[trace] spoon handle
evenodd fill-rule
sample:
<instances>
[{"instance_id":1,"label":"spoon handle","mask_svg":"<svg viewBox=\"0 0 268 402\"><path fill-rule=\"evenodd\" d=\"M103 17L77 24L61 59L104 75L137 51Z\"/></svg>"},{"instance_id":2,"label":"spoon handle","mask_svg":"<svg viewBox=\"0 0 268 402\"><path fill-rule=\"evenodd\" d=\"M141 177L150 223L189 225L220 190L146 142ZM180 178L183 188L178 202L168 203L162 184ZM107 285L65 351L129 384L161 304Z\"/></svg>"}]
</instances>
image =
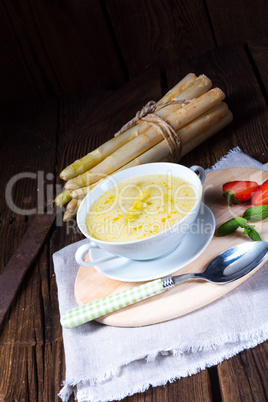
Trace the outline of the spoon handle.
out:
<instances>
[{"instance_id":1,"label":"spoon handle","mask_svg":"<svg viewBox=\"0 0 268 402\"><path fill-rule=\"evenodd\" d=\"M143 300L161 293L179 283L192 279L196 279L201 276L198 274L190 274L179 275L174 277L170 276L152 281L123 291L89 303L72 309L64 313L61 317L61 325L65 328L73 328L80 325L100 317L118 310Z\"/></svg>"},{"instance_id":2,"label":"spoon handle","mask_svg":"<svg viewBox=\"0 0 268 402\"><path fill-rule=\"evenodd\" d=\"M194 279L205 279L202 276L202 274L194 273L186 273L188 274L179 275L172 277L172 278L174 285L176 285L183 282Z\"/></svg>"},{"instance_id":3,"label":"spoon handle","mask_svg":"<svg viewBox=\"0 0 268 402\"><path fill-rule=\"evenodd\" d=\"M68 311L61 316L61 325L65 328L73 328L82 324L100 317L148 298L160 293L164 291L174 284L171 277L162 279L158 279L141 285L106 297L75 308Z\"/></svg>"}]
</instances>

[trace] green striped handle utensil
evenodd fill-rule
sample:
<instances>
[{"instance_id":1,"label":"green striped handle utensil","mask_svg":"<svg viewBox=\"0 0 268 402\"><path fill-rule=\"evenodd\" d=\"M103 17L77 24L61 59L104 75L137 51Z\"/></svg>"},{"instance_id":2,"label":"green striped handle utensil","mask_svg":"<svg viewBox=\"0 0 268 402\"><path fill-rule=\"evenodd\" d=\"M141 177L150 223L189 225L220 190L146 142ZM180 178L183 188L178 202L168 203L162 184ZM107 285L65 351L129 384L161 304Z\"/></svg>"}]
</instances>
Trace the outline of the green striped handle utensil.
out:
<instances>
[{"instance_id":1,"label":"green striped handle utensil","mask_svg":"<svg viewBox=\"0 0 268 402\"><path fill-rule=\"evenodd\" d=\"M171 277L160 279L158 279L141 285L106 297L72 309L68 311L61 316L61 325L65 328L73 328L77 326L100 317L148 298L161 293L170 287L175 285Z\"/></svg>"},{"instance_id":2,"label":"green striped handle utensil","mask_svg":"<svg viewBox=\"0 0 268 402\"><path fill-rule=\"evenodd\" d=\"M264 241L256 241L250 243L246 242L226 250L213 259L202 273L188 273L172 277L170 276L147 283L125 291L121 292L73 309L67 312L61 317L61 325L67 328L71 328L107 314L155 295L160 293L182 282L195 279L198 280L203 280L217 284L225 284L236 280L248 274L260 264L268 256L268 242Z\"/></svg>"}]
</instances>

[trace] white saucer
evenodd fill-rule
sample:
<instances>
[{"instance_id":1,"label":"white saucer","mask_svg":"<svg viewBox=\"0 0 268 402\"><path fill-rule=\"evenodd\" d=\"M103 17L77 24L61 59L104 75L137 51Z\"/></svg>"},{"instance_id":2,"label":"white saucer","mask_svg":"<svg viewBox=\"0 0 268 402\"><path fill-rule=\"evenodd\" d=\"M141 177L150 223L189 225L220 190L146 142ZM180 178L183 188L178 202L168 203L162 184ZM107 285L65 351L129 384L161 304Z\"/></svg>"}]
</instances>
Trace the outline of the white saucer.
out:
<instances>
[{"instance_id":1,"label":"white saucer","mask_svg":"<svg viewBox=\"0 0 268 402\"><path fill-rule=\"evenodd\" d=\"M98 271L105 276L116 280L128 282L137 282L151 280L163 277L169 275L186 266L200 255L206 248L210 242L214 234L215 228L215 219L213 213L206 205L202 203L198 216L195 222L192 226L192 233L188 234L173 252L165 256L147 261L143 260L141 261L128 259L124 257L117 257L107 262L94 266ZM89 250L89 255L91 260L111 255L111 253L97 248Z\"/></svg>"}]
</instances>

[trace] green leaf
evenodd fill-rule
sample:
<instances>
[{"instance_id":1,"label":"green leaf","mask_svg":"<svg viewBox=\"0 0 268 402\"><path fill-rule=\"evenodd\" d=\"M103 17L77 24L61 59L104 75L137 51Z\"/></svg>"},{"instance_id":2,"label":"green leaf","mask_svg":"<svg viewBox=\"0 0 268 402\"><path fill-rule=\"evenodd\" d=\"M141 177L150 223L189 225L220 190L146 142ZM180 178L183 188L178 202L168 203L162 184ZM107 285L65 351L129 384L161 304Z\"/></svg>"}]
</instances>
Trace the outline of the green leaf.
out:
<instances>
[{"instance_id":1,"label":"green leaf","mask_svg":"<svg viewBox=\"0 0 268 402\"><path fill-rule=\"evenodd\" d=\"M255 206L247 209L247 210L244 211L243 217L248 220L251 221L259 221L268 217L268 205L264 204L264 205Z\"/></svg>"},{"instance_id":2,"label":"green leaf","mask_svg":"<svg viewBox=\"0 0 268 402\"><path fill-rule=\"evenodd\" d=\"M247 219L240 217L236 217L222 224L218 229L218 235L221 236L225 236L232 233L238 229L240 227L244 229L243 233L247 235L254 241L258 241L262 240L258 232L254 229L255 225L250 225L247 223Z\"/></svg>"},{"instance_id":3,"label":"green leaf","mask_svg":"<svg viewBox=\"0 0 268 402\"><path fill-rule=\"evenodd\" d=\"M247 227L247 219L241 217L238 217L234 218L236 222L239 226L243 228Z\"/></svg>"},{"instance_id":4,"label":"green leaf","mask_svg":"<svg viewBox=\"0 0 268 402\"><path fill-rule=\"evenodd\" d=\"M222 224L218 229L218 235L221 236L225 236L232 233L238 229L240 227L244 229L243 233L249 236L252 240L257 241L261 240L261 238L257 231L254 229L255 225L250 225L248 224L246 219L241 217L236 217Z\"/></svg>"},{"instance_id":5,"label":"green leaf","mask_svg":"<svg viewBox=\"0 0 268 402\"><path fill-rule=\"evenodd\" d=\"M246 225L244 229L243 233L248 235L253 241L258 241L262 240L259 234L254 228L256 226L252 225Z\"/></svg>"},{"instance_id":6,"label":"green leaf","mask_svg":"<svg viewBox=\"0 0 268 402\"><path fill-rule=\"evenodd\" d=\"M240 226L238 222L237 223L237 218L234 218L222 224L218 229L218 235L221 236L225 236L232 233Z\"/></svg>"},{"instance_id":7,"label":"green leaf","mask_svg":"<svg viewBox=\"0 0 268 402\"><path fill-rule=\"evenodd\" d=\"M251 229L249 234L248 234L250 238L254 241L260 241L262 240L259 234L255 229Z\"/></svg>"},{"instance_id":8,"label":"green leaf","mask_svg":"<svg viewBox=\"0 0 268 402\"><path fill-rule=\"evenodd\" d=\"M243 232L245 234L250 235L251 229L248 227L246 227Z\"/></svg>"}]
</instances>

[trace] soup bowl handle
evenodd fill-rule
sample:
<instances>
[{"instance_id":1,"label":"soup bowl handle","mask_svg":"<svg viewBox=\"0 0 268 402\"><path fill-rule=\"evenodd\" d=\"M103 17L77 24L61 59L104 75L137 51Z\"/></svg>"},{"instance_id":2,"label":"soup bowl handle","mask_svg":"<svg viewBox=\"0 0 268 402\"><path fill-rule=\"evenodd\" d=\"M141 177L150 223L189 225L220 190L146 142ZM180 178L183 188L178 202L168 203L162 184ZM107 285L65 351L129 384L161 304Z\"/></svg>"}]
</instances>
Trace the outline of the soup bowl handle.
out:
<instances>
[{"instance_id":1,"label":"soup bowl handle","mask_svg":"<svg viewBox=\"0 0 268 402\"><path fill-rule=\"evenodd\" d=\"M194 165L190 167L191 170L195 172L198 176L202 184L204 183L206 177L206 173L204 169L200 166L198 165Z\"/></svg>"},{"instance_id":2,"label":"soup bowl handle","mask_svg":"<svg viewBox=\"0 0 268 402\"><path fill-rule=\"evenodd\" d=\"M75 259L77 263L81 266L87 267L91 267L96 265L100 263L102 263L118 257L114 255L110 255L106 257L101 258L91 261L84 261L85 255L90 249L95 248L99 248L97 244L93 242L89 242L91 243L84 244L78 248L75 254Z\"/></svg>"}]
</instances>

